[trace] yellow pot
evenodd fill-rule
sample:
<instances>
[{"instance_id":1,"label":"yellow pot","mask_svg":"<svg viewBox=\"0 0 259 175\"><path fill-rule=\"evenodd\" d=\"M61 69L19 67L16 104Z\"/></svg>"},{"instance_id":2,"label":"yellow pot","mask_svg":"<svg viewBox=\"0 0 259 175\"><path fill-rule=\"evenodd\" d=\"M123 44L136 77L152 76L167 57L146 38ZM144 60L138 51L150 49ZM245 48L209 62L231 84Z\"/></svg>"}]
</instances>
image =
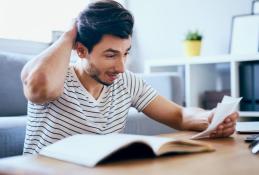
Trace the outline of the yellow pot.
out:
<instances>
[{"instance_id":1,"label":"yellow pot","mask_svg":"<svg viewBox=\"0 0 259 175\"><path fill-rule=\"evenodd\" d=\"M190 57L194 56L198 56L200 55L201 45L201 41L184 41L184 45L185 49L184 47L185 51L185 55Z\"/></svg>"}]
</instances>

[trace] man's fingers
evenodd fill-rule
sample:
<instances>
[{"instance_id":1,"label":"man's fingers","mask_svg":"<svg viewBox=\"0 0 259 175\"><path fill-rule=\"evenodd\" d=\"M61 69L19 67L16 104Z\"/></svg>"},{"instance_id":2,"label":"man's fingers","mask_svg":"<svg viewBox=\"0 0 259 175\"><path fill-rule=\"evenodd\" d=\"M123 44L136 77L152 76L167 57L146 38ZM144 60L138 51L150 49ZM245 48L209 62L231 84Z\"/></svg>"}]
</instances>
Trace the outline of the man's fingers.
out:
<instances>
[{"instance_id":1,"label":"man's fingers","mask_svg":"<svg viewBox=\"0 0 259 175\"><path fill-rule=\"evenodd\" d=\"M230 121L235 122L239 116L238 112L235 112L233 113L227 117L224 121L225 122L232 122Z\"/></svg>"},{"instance_id":2,"label":"man's fingers","mask_svg":"<svg viewBox=\"0 0 259 175\"><path fill-rule=\"evenodd\" d=\"M233 134L235 131L236 120L237 120L239 116L238 112L235 112L231 114L216 128L216 130L211 133L210 136L211 138L226 137L227 137ZM209 122L211 122L212 118L212 116L209 116Z\"/></svg>"},{"instance_id":3,"label":"man's fingers","mask_svg":"<svg viewBox=\"0 0 259 175\"><path fill-rule=\"evenodd\" d=\"M223 130L224 127L223 124L220 124L217 128L216 130L219 131L219 130Z\"/></svg>"},{"instance_id":4,"label":"man's fingers","mask_svg":"<svg viewBox=\"0 0 259 175\"><path fill-rule=\"evenodd\" d=\"M221 128L214 131L211 133L211 137L215 137L213 138L220 137L227 137L231 135L235 132L235 127L234 126L230 127L224 128L219 127Z\"/></svg>"},{"instance_id":5,"label":"man's fingers","mask_svg":"<svg viewBox=\"0 0 259 175\"><path fill-rule=\"evenodd\" d=\"M230 136L231 135L235 132L235 129L236 121L239 116L237 112L230 114L220 125L219 124L215 131L213 131L210 135L211 138L226 137Z\"/></svg>"},{"instance_id":6,"label":"man's fingers","mask_svg":"<svg viewBox=\"0 0 259 175\"><path fill-rule=\"evenodd\" d=\"M236 123L232 122L228 122L230 123L224 123L223 126L224 130L226 128L235 127Z\"/></svg>"},{"instance_id":7,"label":"man's fingers","mask_svg":"<svg viewBox=\"0 0 259 175\"><path fill-rule=\"evenodd\" d=\"M223 134L223 137L227 137L231 135L235 132L235 128L227 128L229 129L224 129L223 132L222 136Z\"/></svg>"},{"instance_id":8,"label":"man's fingers","mask_svg":"<svg viewBox=\"0 0 259 175\"><path fill-rule=\"evenodd\" d=\"M220 129L218 129L216 133L217 137L222 137L223 133L223 127L220 127Z\"/></svg>"},{"instance_id":9,"label":"man's fingers","mask_svg":"<svg viewBox=\"0 0 259 175\"><path fill-rule=\"evenodd\" d=\"M227 123L232 122L232 121L228 116L224 121L224 123Z\"/></svg>"},{"instance_id":10,"label":"man's fingers","mask_svg":"<svg viewBox=\"0 0 259 175\"><path fill-rule=\"evenodd\" d=\"M236 124L237 123L229 122L231 123L223 124L219 125L216 130L217 131L218 131L230 128L235 128Z\"/></svg>"}]
</instances>

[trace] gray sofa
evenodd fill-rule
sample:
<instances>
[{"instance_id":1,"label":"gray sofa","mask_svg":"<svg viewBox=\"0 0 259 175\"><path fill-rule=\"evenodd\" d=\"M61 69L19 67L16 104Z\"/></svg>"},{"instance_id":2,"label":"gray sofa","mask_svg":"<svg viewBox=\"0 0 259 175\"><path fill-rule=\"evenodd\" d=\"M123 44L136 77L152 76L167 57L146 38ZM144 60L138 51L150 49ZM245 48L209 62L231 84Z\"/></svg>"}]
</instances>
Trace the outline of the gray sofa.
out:
<instances>
[{"instance_id":1,"label":"gray sofa","mask_svg":"<svg viewBox=\"0 0 259 175\"><path fill-rule=\"evenodd\" d=\"M10 53L0 52L0 82L1 80L0 89L0 154L0 158L22 154L25 132L26 124L27 102L23 94L22 88L22 84L20 78L20 73L23 66L32 56L17 54ZM131 109L128 116L126 126L124 132L126 133L150 135L173 132L174 130L168 127L146 117L143 113L139 113L135 110ZM158 90L160 94L180 104L182 99L179 92L181 92L180 79L178 75L163 74L157 75L144 75L143 78L156 89Z\"/></svg>"},{"instance_id":2,"label":"gray sofa","mask_svg":"<svg viewBox=\"0 0 259 175\"><path fill-rule=\"evenodd\" d=\"M28 60L31 57L26 55L8 53L0 52L0 82L1 80L0 89L0 149L0 157L4 157L9 156L20 154L22 153L23 143L25 134L26 114L27 102L23 94L21 81L20 78L20 73L23 66Z\"/></svg>"}]
</instances>

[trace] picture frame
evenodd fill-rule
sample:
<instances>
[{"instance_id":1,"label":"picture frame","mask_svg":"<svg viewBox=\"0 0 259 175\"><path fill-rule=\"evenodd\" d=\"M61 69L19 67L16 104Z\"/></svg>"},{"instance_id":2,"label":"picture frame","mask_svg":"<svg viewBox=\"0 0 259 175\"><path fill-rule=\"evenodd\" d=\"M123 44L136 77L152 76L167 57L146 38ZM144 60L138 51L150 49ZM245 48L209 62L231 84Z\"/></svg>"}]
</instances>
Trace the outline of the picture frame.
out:
<instances>
[{"instance_id":1,"label":"picture frame","mask_svg":"<svg viewBox=\"0 0 259 175\"><path fill-rule=\"evenodd\" d=\"M248 14L244 14L246 15L241 15L233 16L232 20L231 29L231 33L229 51L230 54L257 54L259 51L259 14L252 15Z\"/></svg>"},{"instance_id":2,"label":"picture frame","mask_svg":"<svg viewBox=\"0 0 259 175\"><path fill-rule=\"evenodd\" d=\"M254 0L252 3L252 14L259 14L259 0Z\"/></svg>"}]
</instances>

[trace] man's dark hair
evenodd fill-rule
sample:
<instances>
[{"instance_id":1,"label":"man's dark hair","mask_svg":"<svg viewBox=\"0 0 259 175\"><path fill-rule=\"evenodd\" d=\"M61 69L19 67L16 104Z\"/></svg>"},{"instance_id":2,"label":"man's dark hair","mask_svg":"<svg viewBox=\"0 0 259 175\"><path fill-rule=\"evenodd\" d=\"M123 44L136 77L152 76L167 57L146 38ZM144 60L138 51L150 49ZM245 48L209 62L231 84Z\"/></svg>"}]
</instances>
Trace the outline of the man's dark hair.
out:
<instances>
[{"instance_id":1,"label":"man's dark hair","mask_svg":"<svg viewBox=\"0 0 259 175\"><path fill-rule=\"evenodd\" d=\"M132 35L134 20L132 14L119 3L115 1L109 0L104 0L95 2L89 4L87 8L82 11L79 15L77 19L77 26L78 32L76 41L80 42L87 48L89 53L90 53L95 45L102 39L103 35L107 34L119 37L123 39L127 39L128 37Z\"/></svg>"}]
</instances>

